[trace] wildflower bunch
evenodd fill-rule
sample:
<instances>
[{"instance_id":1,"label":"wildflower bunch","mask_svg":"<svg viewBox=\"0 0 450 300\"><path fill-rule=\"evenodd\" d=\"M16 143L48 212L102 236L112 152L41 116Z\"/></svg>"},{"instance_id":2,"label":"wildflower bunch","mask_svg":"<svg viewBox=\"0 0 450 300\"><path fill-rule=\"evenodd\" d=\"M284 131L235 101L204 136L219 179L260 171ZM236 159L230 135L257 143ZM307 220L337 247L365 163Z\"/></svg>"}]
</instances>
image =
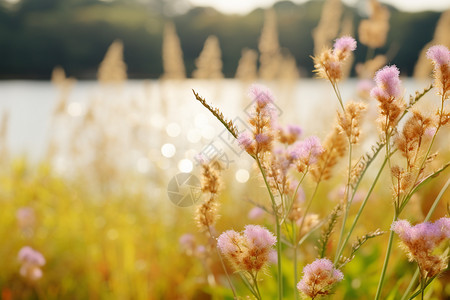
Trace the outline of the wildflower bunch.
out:
<instances>
[{"instance_id":1,"label":"wildflower bunch","mask_svg":"<svg viewBox=\"0 0 450 300\"><path fill-rule=\"evenodd\" d=\"M397 147L400 151L402 155L406 158L408 170L413 169L416 165L419 154L419 150L427 131L434 128L434 121L432 117L426 115L420 111L414 110L411 117L406 121L400 133L396 136L395 143Z\"/></svg>"},{"instance_id":2,"label":"wildflower bunch","mask_svg":"<svg viewBox=\"0 0 450 300\"><path fill-rule=\"evenodd\" d=\"M381 130L387 135L397 124L398 119L405 108L405 104L402 95L402 91L401 82L399 78L400 73L398 69L395 65L390 66L386 66L376 72L375 79L377 86L371 90L371 97L375 99L379 102L380 113L380 117L379 121L381 125Z\"/></svg>"},{"instance_id":3,"label":"wildflower bunch","mask_svg":"<svg viewBox=\"0 0 450 300\"><path fill-rule=\"evenodd\" d=\"M351 144L357 144L360 134L360 124L362 117L362 112L366 109L367 105L350 101L345 105L345 109L344 113L338 112L338 121L339 125L342 130L347 136Z\"/></svg>"},{"instance_id":4,"label":"wildflower bunch","mask_svg":"<svg viewBox=\"0 0 450 300\"><path fill-rule=\"evenodd\" d=\"M345 136L343 132L336 126L333 130L325 139L323 145L324 151L318 156L318 160L316 166L311 171L314 181L319 182L322 180L327 180L331 178L332 173L332 169L345 154L347 149L347 141Z\"/></svg>"},{"instance_id":5,"label":"wildflower bunch","mask_svg":"<svg viewBox=\"0 0 450 300\"><path fill-rule=\"evenodd\" d=\"M438 94L441 95L444 99L448 99L450 95L450 52L448 48L442 45L437 45L429 48L425 55L432 61L434 68L433 72L434 80L434 87L438 90Z\"/></svg>"},{"instance_id":6,"label":"wildflower bunch","mask_svg":"<svg viewBox=\"0 0 450 300\"><path fill-rule=\"evenodd\" d=\"M334 284L342 280L344 276L342 272L334 267L333 263L329 259L324 258L318 259L304 267L303 272L303 276L301 280L297 285L298 290L308 297L312 299L322 296L330 294L332 288Z\"/></svg>"},{"instance_id":7,"label":"wildflower bunch","mask_svg":"<svg viewBox=\"0 0 450 300\"><path fill-rule=\"evenodd\" d=\"M18 260L22 265L20 269L20 275L30 281L35 281L41 278L43 274L41 268L46 262L44 256L39 252L35 250L28 246L24 246L26 247L21 248L18 254Z\"/></svg>"},{"instance_id":8,"label":"wildflower bunch","mask_svg":"<svg viewBox=\"0 0 450 300\"><path fill-rule=\"evenodd\" d=\"M320 78L328 79L333 83L337 82L343 77L342 66L343 63L350 55L356 48L356 42L351 36L346 36L336 39L334 44L333 49L327 49L323 51L317 56L313 58L314 62L315 71Z\"/></svg>"},{"instance_id":9,"label":"wildflower bunch","mask_svg":"<svg viewBox=\"0 0 450 300\"><path fill-rule=\"evenodd\" d=\"M420 270L422 278L431 278L437 275L447 268L448 262L448 257L433 255L433 251L437 247L444 241L450 239L450 218L446 218L441 218L433 223L425 222L412 226L407 220L399 220L392 223L391 230L395 232L400 238L410 261L416 261Z\"/></svg>"},{"instance_id":10,"label":"wildflower bunch","mask_svg":"<svg viewBox=\"0 0 450 300\"><path fill-rule=\"evenodd\" d=\"M270 151L275 137L275 130L274 126L275 122L275 108L273 104L274 98L270 90L260 85L253 85L250 89L250 96L254 103L254 111L249 121L249 122L253 129L252 132L245 131L238 135L237 139L240 146L251 155L254 155Z\"/></svg>"},{"instance_id":11,"label":"wildflower bunch","mask_svg":"<svg viewBox=\"0 0 450 300\"><path fill-rule=\"evenodd\" d=\"M264 227L257 225L247 225L242 233L239 233L233 230L228 230L220 235L217 241L218 246L221 252L227 260L232 264L236 271L245 271L253 274L259 272L269 260L269 255L276 241L276 239L274 235Z\"/></svg>"},{"instance_id":12,"label":"wildflower bunch","mask_svg":"<svg viewBox=\"0 0 450 300\"><path fill-rule=\"evenodd\" d=\"M278 128L277 134L277 138L280 143L290 145L296 142L300 137L302 133L302 129L300 126L291 124L284 128L280 126Z\"/></svg>"},{"instance_id":13,"label":"wildflower bunch","mask_svg":"<svg viewBox=\"0 0 450 300\"><path fill-rule=\"evenodd\" d=\"M324 151L324 150L318 137L314 136L311 136L302 141L297 142L289 148L289 155L292 159L297 169L301 173L305 173L311 165L317 163L318 158Z\"/></svg>"}]
</instances>

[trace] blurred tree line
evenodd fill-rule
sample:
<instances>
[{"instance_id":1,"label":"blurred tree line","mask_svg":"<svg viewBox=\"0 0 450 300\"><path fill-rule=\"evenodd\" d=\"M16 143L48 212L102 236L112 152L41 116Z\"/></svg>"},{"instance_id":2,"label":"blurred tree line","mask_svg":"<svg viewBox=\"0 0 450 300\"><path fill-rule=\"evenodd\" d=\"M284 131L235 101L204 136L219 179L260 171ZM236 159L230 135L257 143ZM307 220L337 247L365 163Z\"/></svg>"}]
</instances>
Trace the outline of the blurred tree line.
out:
<instances>
[{"instance_id":1,"label":"blurred tree line","mask_svg":"<svg viewBox=\"0 0 450 300\"><path fill-rule=\"evenodd\" d=\"M258 41L264 21L264 10L257 9L247 15L224 15L211 8L191 7L183 0L0 0L0 78L25 78L48 79L55 65L61 65L70 76L93 79L96 75L97 69L109 45L116 39L122 40L124 45L124 58L128 66L129 78L157 78L163 73L161 54L163 26L169 19L175 23L183 51L187 74L191 74L194 68L194 62L200 52L207 37L212 34L218 36L222 50L223 72L226 77L233 77L243 48L257 49ZM387 46L376 51L388 54L391 63L397 64L403 74L411 75L414 65L423 46L432 39L434 30L441 13L435 12L406 13L390 7L391 15ZM278 2L273 6L277 14L280 44L294 55L298 66L304 76L311 76L313 47L312 32L319 20L323 4L323 0L315 0L300 4L295 4L289 1ZM368 16L360 9L346 6L344 15L351 15L356 29L360 20ZM366 49L359 44L356 61L365 61Z\"/></svg>"}]
</instances>

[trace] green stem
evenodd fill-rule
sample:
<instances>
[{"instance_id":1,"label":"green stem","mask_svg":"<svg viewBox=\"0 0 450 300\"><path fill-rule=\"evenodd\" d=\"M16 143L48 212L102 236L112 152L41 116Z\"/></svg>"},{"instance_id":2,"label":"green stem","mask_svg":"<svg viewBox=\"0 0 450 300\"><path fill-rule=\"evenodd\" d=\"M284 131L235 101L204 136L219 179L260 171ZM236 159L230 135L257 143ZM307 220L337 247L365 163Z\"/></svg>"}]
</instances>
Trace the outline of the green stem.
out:
<instances>
[{"instance_id":1,"label":"green stem","mask_svg":"<svg viewBox=\"0 0 450 300\"><path fill-rule=\"evenodd\" d=\"M257 295L258 295L257 299L261 300L262 299L261 294L259 290L257 279L257 272L255 275L251 274L253 281L256 291Z\"/></svg>"},{"instance_id":2,"label":"green stem","mask_svg":"<svg viewBox=\"0 0 450 300\"><path fill-rule=\"evenodd\" d=\"M293 230L293 242L294 240L293 246L294 244L293 248L294 254L293 252L294 268L294 299L297 300L298 298L298 291L296 287L298 280L298 276L297 271L298 273L297 264L297 251L298 245L297 241L296 228L297 225L295 221L292 222Z\"/></svg>"},{"instance_id":3,"label":"green stem","mask_svg":"<svg viewBox=\"0 0 450 300\"><path fill-rule=\"evenodd\" d=\"M302 231L305 220L310 208L314 198L317 192L319 184L319 182L318 182L310 199L307 204L307 206L303 215L302 221L299 228L299 233L303 232Z\"/></svg>"},{"instance_id":4,"label":"green stem","mask_svg":"<svg viewBox=\"0 0 450 300\"><path fill-rule=\"evenodd\" d=\"M406 290L401 299L402 300L406 300L408 296L408 295L412 289L413 288L418 276L419 276L419 268L417 268Z\"/></svg>"},{"instance_id":5,"label":"green stem","mask_svg":"<svg viewBox=\"0 0 450 300\"><path fill-rule=\"evenodd\" d=\"M387 162L388 158L387 155L383 163L374 180L368 192L359 209L358 213L357 213L350 229L344 241L339 249L339 251L336 256L335 259L334 263L336 264L338 261L340 256L341 256L345 246L347 243L355 227L370 196Z\"/></svg>"},{"instance_id":6,"label":"green stem","mask_svg":"<svg viewBox=\"0 0 450 300\"><path fill-rule=\"evenodd\" d=\"M274 197L269 184L268 183L265 172L263 168L259 159L258 155L254 155L255 159L257 163L264 180L267 189L269 193L272 204L273 211L274 211L276 227L277 245L277 259L278 281L278 297L280 300L283 299L283 292L282 271L281 254L282 248L280 223L279 220L278 211Z\"/></svg>"},{"instance_id":7,"label":"green stem","mask_svg":"<svg viewBox=\"0 0 450 300\"><path fill-rule=\"evenodd\" d=\"M384 279L386 272L392 248L393 240L394 236L394 232L391 230L390 232L387 250L381 274L375 298L377 300L379 300L381 296L381 292L384 281ZM393 222L397 221L398 217L398 213L397 209L395 209Z\"/></svg>"},{"instance_id":8,"label":"green stem","mask_svg":"<svg viewBox=\"0 0 450 300\"><path fill-rule=\"evenodd\" d=\"M246 276L244 275L240 272L239 273L239 274L242 280L246 286L250 291L257 299L258 296L256 295L258 295L254 288L253 288L252 284L250 284Z\"/></svg>"},{"instance_id":9,"label":"green stem","mask_svg":"<svg viewBox=\"0 0 450 300\"><path fill-rule=\"evenodd\" d=\"M345 195L344 194L345 202L345 210L344 217L342 222L341 229L335 255L335 263L334 261L335 265L339 259L338 253L341 246L343 236L344 236L345 229L345 225L347 220L350 208L350 198L349 200L350 192L350 185L351 167L352 145L350 138L349 139L349 158L348 173L348 177Z\"/></svg>"}]
</instances>

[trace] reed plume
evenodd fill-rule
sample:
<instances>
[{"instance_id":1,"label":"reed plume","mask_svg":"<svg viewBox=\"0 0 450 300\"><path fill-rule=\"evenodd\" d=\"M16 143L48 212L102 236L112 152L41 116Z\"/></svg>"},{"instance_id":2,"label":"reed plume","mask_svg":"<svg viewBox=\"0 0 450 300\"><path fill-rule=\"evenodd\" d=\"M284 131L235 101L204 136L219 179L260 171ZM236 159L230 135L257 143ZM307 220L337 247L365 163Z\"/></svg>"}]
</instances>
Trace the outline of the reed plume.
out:
<instances>
[{"instance_id":1,"label":"reed plume","mask_svg":"<svg viewBox=\"0 0 450 300\"><path fill-rule=\"evenodd\" d=\"M267 9L265 13L264 23L259 41L258 47L260 54L260 62L259 75L261 79L266 80L272 80L276 78L280 70L280 64L282 59L280 51L280 48L278 36L276 14L273 9Z\"/></svg>"},{"instance_id":2,"label":"reed plume","mask_svg":"<svg viewBox=\"0 0 450 300\"><path fill-rule=\"evenodd\" d=\"M312 34L314 42L314 55L318 56L323 50L331 47L332 40L335 39L338 34L340 26L340 22L342 14L342 4L340 0L328 0L323 3L322 13L317 27L313 30Z\"/></svg>"},{"instance_id":3,"label":"reed plume","mask_svg":"<svg viewBox=\"0 0 450 300\"><path fill-rule=\"evenodd\" d=\"M164 28L163 41L162 50L162 54L163 66L164 72L162 76L163 79L184 79L186 76L185 68L183 58L183 54L179 39L176 30L175 25L171 22L167 22Z\"/></svg>"},{"instance_id":4,"label":"reed plume","mask_svg":"<svg viewBox=\"0 0 450 300\"><path fill-rule=\"evenodd\" d=\"M242 51L241 57L239 61L235 76L235 78L244 81L254 81L257 77L257 61L258 55L256 51L251 49L245 48Z\"/></svg>"},{"instance_id":5,"label":"reed plume","mask_svg":"<svg viewBox=\"0 0 450 300\"><path fill-rule=\"evenodd\" d=\"M99 82L104 83L113 83L111 84L123 83L127 78L127 72L126 74L127 67L123 59L123 44L120 40L116 40L111 44L106 53L104 58L99 67L97 75Z\"/></svg>"},{"instance_id":6,"label":"reed plume","mask_svg":"<svg viewBox=\"0 0 450 300\"><path fill-rule=\"evenodd\" d=\"M193 71L192 76L197 79L220 79L224 77L222 71L222 65L221 52L218 38L214 35L210 35L207 39L201 52L199 56L195 62L196 69Z\"/></svg>"},{"instance_id":7,"label":"reed plume","mask_svg":"<svg viewBox=\"0 0 450 300\"><path fill-rule=\"evenodd\" d=\"M359 41L370 48L379 48L385 45L387 36L389 29L389 22L390 14L387 8L379 3L377 0L371 0L370 3L371 14L369 19L361 20L358 30L359 36Z\"/></svg>"}]
</instances>

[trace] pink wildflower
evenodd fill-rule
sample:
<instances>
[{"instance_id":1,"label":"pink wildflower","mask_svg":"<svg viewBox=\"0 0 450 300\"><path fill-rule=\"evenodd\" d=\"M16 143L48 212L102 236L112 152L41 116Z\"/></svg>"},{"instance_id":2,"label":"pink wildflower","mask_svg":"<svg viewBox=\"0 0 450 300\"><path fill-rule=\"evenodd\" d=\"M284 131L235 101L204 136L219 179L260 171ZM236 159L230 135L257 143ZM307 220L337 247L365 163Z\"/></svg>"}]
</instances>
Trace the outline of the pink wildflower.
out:
<instances>
[{"instance_id":1,"label":"pink wildflower","mask_svg":"<svg viewBox=\"0 0 450 300\"><path fill-rule=\"evenodd\" d=\"M274 97L271 91L266 87L261 85L255 84L250 87L250 93L249 91L250 97L251 99L256 102L257 105L261 108L265 107L267 104L275 102L274 101Z\"/></svg>"},{"instance_id":2,"label":"pink wildflower","mask_svg":"<svg viewBox=\"0 0 450 300\"><path fill-rule=\"evenodd\" d=\"M448 48L442 45L436 45L429 48L426 53L427 58L433 60L435 64L439 67L450 63L450 52Z\"/></svg>"},{"instance_id":3,"label":"pink wildflower","mask_svg":"<svg viewBox=\"0 0 450 300\"><path fill-rule=\"evenodd\" d=\"M399 78L400 73L398 69L395 65L390 66L386 66L376 72L374 80L376 81L378 87L373 88L371 92L371 96L375 98L380 98L381 95L385 98L396 98L400 97L402 93L401 86L401 82Z\"/></svg>"},{"instance_id":4,"label":"pink wildflower","mask_svg":"<svg viewBox=\"0 0 450 300\"><path fill-rule=\"evenodd\" d=\"M314 299L315 297L329 294L331 289L336 282L342 281L343 277L343 273L339 270L334 268L333 263L328 259L324 258L322 259L317 259L312 263L304 267L303 272L304 275L300 282L298 283L297 288L305 294L305 295Z\"/></svg>"},{"instance_id":5,"label":"pink wildflower","mask_svg":"<svg viewBox=\"0 0 450 300\"><path fill-rule=\"evenodd\" d=\"M22 264L20 271L20 275L29 280L34 281L40 279L42 276L42 270L39 268L46 264L45 259L41 253L35 250L28 246L24 246L19 252L18 255L18 259Z\"/></svg>"},{"instance_id":6,"label":"pink wildflower","mask_svg":"<svg viewBox=\"0 0 450 300\"><path fill-rule=\"evenodd\" d=\"M258 225L247 225L246 227L245 225L244 235L248 242L253 246L261 249L265 248L269 248L273 246L276 242L276 237L269 231L265 228Z\"/></svg>"},{"instance_id":7,"label":"pink wildflower","mask_svg":"<svg viewBox=\"0 0 450 300\"><path fill-rule=\"evenodd\" d=\"M291 124L287 126L287 132L291 135L298 137L302 134L302 130L303 131L301 127L297 125L295 125Z\"/></svg>"},{"instance_id":8,"label":"pink wildflower","mask_svg":"<svg viewBox=\"0 0 450 300\"><path fill-rule=\"evenodd\" d=\"M450 89L450 52L448 48L442 45L437 45L429 48L427 52L427 57L432 60L434 67L433 73L434 81L433 86L438 90L438 94L443 96L443 100L448 98L449 93ZM447 124L443 122L440 125ZM441 111L440 114L444 114ZM442 119L442 116L439 118Z\"/></svg>"},{"instance_id":9,"label":"pink wildflower","mask_svg":"<svg viewBox=\"0 0 450 300\"><path fill-rule=\"evenodd\" d=\"M437 256L432 254L435 248L439 246L439 244L450 237L450 218L442 218L434 223L426 222L411 226L409 222L405 220L398 220L392 224L391 228L400 238L407 251L408 256L411 261L414 260L418 263L420 269L423 277L432 277L440 273L447 266L446 258Z\"/></svg>"},{"instance_id":10,"label":"pink wildflower","mask_svg":"<svg viewBox=\"0 0 450 300\"><path fill-rule=\"evenodd\" d=\"M290 155L294 160L298 160L302 161L306 165L314 164L317 160L318 156L324 151L319 139L315 136L311 136L300 142L295 143L291 148Z\"/></svg>"},{"instance_id":11,"label":"pink wildflower","mask_svg":"<svg viewBox=\"0 0 450 300\"><path fill-rule=\"evenodd\" d=\"M240 133L237 138L238 143L241 148L249 153L253 153L255 149L255 141L252 136L252 134L247 131L243 131L245 132Z\"/></svg>"},{"instance_id":12,"label":"pink wildflower","mask_svg":"<svg viewBox=\"0 0 450 300\"><path fill-rule=\"evenodd\" d=\"M276 243L276 239L270 231L258 225L247 225L241 234L231 230L225 232L220 235L218 239L218 246L221 252L224 256L234 267L238 271L246 271L250 273L254 273L260 271L267 262L268 262L273 245Z\"/></svg>"},{"instance_id":13,"label":"pink wildflower","mask_svg":"<svg viewBox=\"0 0 450 300\"><path fill-rule=\"evenodd\" d=\"M340 52L345 53L349 53L355 50L357 46L357 42L356 41L353 37L349 36L343 36L343 37L336 39L336 40L333 47L333 52L334 54L338 54Z\"/></svg>"}]
</instances>

